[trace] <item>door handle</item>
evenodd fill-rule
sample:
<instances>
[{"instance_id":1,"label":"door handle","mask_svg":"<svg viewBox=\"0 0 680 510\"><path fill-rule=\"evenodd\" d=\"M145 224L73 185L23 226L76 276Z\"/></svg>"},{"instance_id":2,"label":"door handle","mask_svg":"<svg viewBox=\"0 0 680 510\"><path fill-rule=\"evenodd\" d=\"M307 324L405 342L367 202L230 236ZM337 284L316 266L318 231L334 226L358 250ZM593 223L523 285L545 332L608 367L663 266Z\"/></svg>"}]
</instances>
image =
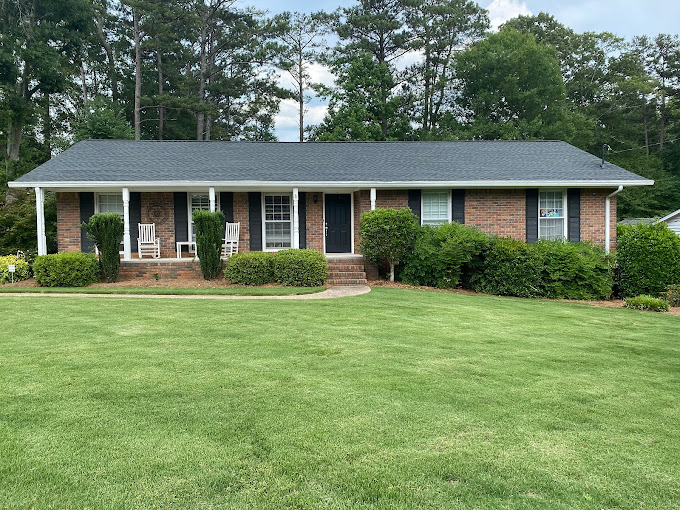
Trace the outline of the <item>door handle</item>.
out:
<instances>
[{"instance_id":1,"label":"door handle","mask_svg":"<svg viewBox=\"0 0 680 510\"><path fill-rule=\"evenodd\" d=\"M325 229L324 227L325 233L326 238L328 234L328 224L329 223L325 222Z\"/></svg>"}]
</instances>

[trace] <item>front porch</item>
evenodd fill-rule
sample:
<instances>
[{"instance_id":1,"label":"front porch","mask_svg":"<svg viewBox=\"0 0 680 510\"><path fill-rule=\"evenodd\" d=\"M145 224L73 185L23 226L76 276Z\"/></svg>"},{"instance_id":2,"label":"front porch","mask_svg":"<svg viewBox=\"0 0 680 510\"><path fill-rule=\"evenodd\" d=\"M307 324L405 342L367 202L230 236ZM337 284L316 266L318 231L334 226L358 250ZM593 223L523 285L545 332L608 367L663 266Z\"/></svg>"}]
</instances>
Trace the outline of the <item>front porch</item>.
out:
<instances>
[{"instance_id":1,"label":"front porch","mask_svg":"<svg viewBox=\"0 0 680 510\"><path fill-rule=\"evenodd\" d=\"M133 258L129 260L121 260L119 276L118 281L122 282L141 279L161 281L192 280L202 280L203 276L200 269L200 261L195 258L167 258L153 259L145 258L141 259ZM351 285L364 284L369 280L374 280L378 278L377 269L365 262L361 255L334 254L327 256L329 271L328 285Z\"/></svg>"}]
</instances>

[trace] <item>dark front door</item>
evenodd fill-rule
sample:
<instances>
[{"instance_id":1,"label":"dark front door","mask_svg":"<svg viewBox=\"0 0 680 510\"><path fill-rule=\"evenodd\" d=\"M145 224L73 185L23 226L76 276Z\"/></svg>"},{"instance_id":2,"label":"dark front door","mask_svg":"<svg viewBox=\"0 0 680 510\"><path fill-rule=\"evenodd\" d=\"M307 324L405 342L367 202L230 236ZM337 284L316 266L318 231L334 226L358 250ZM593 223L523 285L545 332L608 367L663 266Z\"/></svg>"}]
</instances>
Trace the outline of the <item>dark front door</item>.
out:
<instances>
[{"instance_id":1,"label":"dark front door","mask_svg":"<svg viewBox=\"0 0 680 510\"><path fill-rule=\"evenodd\" d=\"M352 231L351 208L351 194L325 194L326 250L327 253L351 253L351 239Z\"/></svg>"}]
</instances>

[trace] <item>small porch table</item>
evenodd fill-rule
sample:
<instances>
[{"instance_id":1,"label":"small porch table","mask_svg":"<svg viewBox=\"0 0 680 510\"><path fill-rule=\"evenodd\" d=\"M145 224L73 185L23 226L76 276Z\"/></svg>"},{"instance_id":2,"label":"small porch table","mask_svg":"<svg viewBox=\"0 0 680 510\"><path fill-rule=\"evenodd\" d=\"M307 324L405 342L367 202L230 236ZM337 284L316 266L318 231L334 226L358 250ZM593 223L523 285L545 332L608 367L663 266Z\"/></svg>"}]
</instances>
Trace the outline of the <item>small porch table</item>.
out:
<instances>
[{"instance_id":1,"label":"small porch table","mask_svg":"<svg viewBox=\"0 0 680 510\"><path fill-rule=\"evenodd\" d=\"M182 258L181 254L181 250L182 246L187 246L189 253L196 253L196 243L191 241L183 241L179 242L176 242L177 259L181 259Z\"/></svg>"}]
</instances>

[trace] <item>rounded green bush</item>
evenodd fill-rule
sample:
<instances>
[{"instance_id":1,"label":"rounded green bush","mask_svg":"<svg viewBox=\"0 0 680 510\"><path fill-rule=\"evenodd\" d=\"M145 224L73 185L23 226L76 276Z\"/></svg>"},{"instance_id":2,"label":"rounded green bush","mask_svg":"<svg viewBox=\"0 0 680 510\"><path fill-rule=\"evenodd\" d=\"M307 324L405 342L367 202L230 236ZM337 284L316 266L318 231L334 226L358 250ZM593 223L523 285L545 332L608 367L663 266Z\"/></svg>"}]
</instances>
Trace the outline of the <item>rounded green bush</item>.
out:
<instances>
[{"instance_id":1,"label":"rounded green bush","mask_svg":"<svg viewBox=\"0 0 680 510\"><path fill-rule=\"evenodd\" d=\"M666 224L638 224L619 227L618 233L616 257L618 266L619 289L622 296L627 297L645 294L657 296L666 291L669 285L680 283L680 237L670 230Z\"/></svg>"},{"instance_id":2,"label":"rounded green bush","mask_svg":"<svg viewBox=\"0 0 680 510\"><path fill-rule=\"evenodd\" d=\"M99 262L94 254L74 252L38 256L34 262L33 269L36 280L40 286L51 287L83 287L100 281L101 270Z\"/></svg>"},{"instance_id":3,"label":"rounded green bush","mask_svg":"<svg viewBox=\"0 0 680 510\"><path fill-rule=\"evenodd\" d=\"M627 298L624 305L626 308L659 312L667 312L670 308L669 304L664 300L648 295L641 295L631 298Z\"/></svg>"},{"instance_id":4,"label":"rounded green bush","mask_svg":"<svg viewBox=\"0 0 680 510\"><path fill-rule=\"evenodd\" d=\"M306 249L290 249L280 251L275 254L273 258L273 264L274 276L277 283L288 286L309 287L322 286L328 278L328 268L327 261L323 254L314 250Z\"/></svg>"},{"instance_id":5,"label":"rounded green bush","mask_svg":"<svg viewBox=\"0 0 680 510\"><path fill-rule=\"evenodd\" d=\"M587 243L572 243L560 241L540 241L535 244L535 248L542 261L542 271L541 296L558 299L582 299L586 300L609 299L612 293L613 280L610 259L600 247Z\"/></svg>"},{"instance_id":6,"label":"rounded green bush","mask_svg":"<svg viewBox=\"0 0 680 510\"><path fill-rule=\"evenodd\" d=\"M250 285L256 286L263 285L274 282L273 259L274 257L272 253L262 252L251 252L247 253L239 253L235 254L228 259L225 265L224 274L226 279L235 284Z\"/></svg>"},{"instance_id":7,"label":"rounded green bush","mask_svg":"<svg viewBox=\"0 0 680 510\"><path fill-rule=\"evenodd\" d=\"M0 257L0 283L7 283L12 281L16 282L28 279L30 275L30 266L25 260L14 255L7 255L9 256ZM13 276L8 270L9 265L15 265L15 271Z\"/></svg>"},{"instance_id":8,"label":"rounded green bush","mask_svg":"<svg viewBox=\"0 0 680 510\"><path fill-rule=\"evenodd\" d=\"M509 238L500 238L493 241L490 249L486 254L482 271L472 278L472 287L479 292L491 294L524 297L540 297L543 292L541 287L542 283L543 261L534 246L527 243Z\"/></svg>"},{"instance_id":9,"label":"rounded green bush","mask_svg":"<svg viewBox=\"0 0 680 510\"><path fill-rule=\"evenodd\" d=\"M474 228L459 224L455 223L420 227L418 233L414 247L412 252L406 256L404 269L401 273L401 279L409 284L431 286L442 288L450 288L459 284L462 271L468 272L478 267L481 253L489 248L490 240L486 234Z\"/></svg>"}]
</instances>

